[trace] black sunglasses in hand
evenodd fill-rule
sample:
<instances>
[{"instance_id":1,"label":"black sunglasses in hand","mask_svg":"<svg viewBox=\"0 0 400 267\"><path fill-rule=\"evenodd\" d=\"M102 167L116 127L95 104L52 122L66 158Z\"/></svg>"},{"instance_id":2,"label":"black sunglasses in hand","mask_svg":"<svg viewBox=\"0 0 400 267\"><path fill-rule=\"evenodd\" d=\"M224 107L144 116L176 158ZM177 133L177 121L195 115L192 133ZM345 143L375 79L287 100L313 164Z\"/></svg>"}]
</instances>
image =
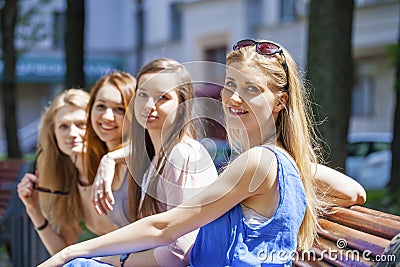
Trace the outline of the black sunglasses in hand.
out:
<instances>
[{"instance_id":1,"label":"black sunglasses in hand","mask_svg":"<svg viewBox=\"0 0 400 267\"><path fill-rule=\"evenodd\" d=\"M33 189L38 191L40 192L52 194L59 195L68 195L70 192L70 188L66 191L56 190L52 190L48 188L37 186L33 181L32 183ZM33 174L35 174L36 176L37 164L37 160L42 151L42 149L39 149L38 153L37 153L33 164ZM71 188L71 184L70 182L70 186Z\"/></svg>"}]
</instances>

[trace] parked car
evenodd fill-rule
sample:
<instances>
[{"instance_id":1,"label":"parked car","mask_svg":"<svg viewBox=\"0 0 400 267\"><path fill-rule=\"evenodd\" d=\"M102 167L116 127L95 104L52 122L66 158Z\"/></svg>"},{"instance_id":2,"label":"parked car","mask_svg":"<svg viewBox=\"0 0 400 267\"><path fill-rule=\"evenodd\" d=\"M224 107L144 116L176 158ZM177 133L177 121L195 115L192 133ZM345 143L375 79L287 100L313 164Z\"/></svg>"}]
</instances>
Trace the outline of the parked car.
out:
<instances>
[{"instance_id":1,"label":"parked car","mask_svg":"<svg viewBox=\"0 0 400 267\"><path fill-rule=\"evenodd\" d=\"M357 181L367 189L382 189L386 187L390 181L391 163L391 150L392 134L387 132L366 132L364 133L352 133L348 135L348 155L346 161L346 174Z\"/></svg>"}]
</instances>

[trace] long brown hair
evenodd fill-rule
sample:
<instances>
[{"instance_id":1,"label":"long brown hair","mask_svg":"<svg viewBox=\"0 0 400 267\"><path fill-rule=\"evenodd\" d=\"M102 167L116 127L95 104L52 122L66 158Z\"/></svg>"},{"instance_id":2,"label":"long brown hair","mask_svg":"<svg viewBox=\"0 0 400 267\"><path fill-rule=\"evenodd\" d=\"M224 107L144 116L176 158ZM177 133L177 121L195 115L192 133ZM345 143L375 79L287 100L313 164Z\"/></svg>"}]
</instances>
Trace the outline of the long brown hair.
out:
<instances>
[{"instance_id":1,"label":"long brown hair","mask_svg":"<svg viewBox=\"0 0 400 267\"><path fill-rule=\"evenodd\" d=\"M270 88L277 98L281 94L288 93L288 100L285 105L285 109L281 110L275 123L276 129L276 140L294 159L299 169L304 187L306 196L307 206L305 216L300 228L298 239L298 249L310 249L316 236L317 216L322 209L316 197L314 176L311 172L310 167L310 163L317 163L319 157L315 154L315 150L318 146L316 141L318 139L312 127L312 112L306 91L295 62L287 50L283 48L283 55L278 53L272 56L266 56L258 54L252 45L232 52L227 57L227 65L237 62L244 64L250 67L257 67L260 71L260 75L266 75L269 79L266 88ZM233 145L238 144L239 138L236 132L228 127L228 137ZM284 68L285 60L288 68L288 75L286 75Z\"/></svg>"},{"instance_id":2,"label":"long brown hair","mask_svg":"<svg viewBox=\"0 0 400 267\"><path fill-rule=\"evenodd\" d=\"M84 158L85 173L90 184L92 184L98 168L101 159L105 154L109 152L105 142L100 139L94 131L91 119L91 115L93 106L98 92L104 85L108 84L116 88L121 94L125 110L127 110L128 106L134 95L136 84L136 79L131 74L120 71L116 71L112 73L104 76L99 80L96 83L92 88L88 105L86 109L88 114L87 123L87 130L84 138L86 151ZM122 145L122 136L121 134L121 147Z\"/></svg>"},{"instance_id":3,"label":"long brown hair","mask_svg":"<svg viewBox=\"0 0 400 267\"><path fill-rule=\"evenodd\" d=\"M167 58L160 58L150 62L141 69L137 76L137 82L144 74L167 73L175 73L180 80L178 81L179 85L176 89L178 93L180 105L180 116L177 117L170 135L166 139L163 143L154 172L151 178L144 197L142 205L140 205L141 201L141 191L140 187L144 176L146 172L150 167L150 163L155 154L154 147L147 130L140 125L134 116L132 116L131 139L131 147L132 151L129 165L132 166L132 176L135 178L129 180L129 189L128 193L130 200L131 221L135 221L139 218L159 213L160 211L159 202L154 198L159 178L163 171L167 159L170 154L173 147L182 140L185 135L195 138L194 126L191 121L192 101L194 97L193 85L190 74L184 66L177 61Z\"/></svg>"},{"instance_id":4,"label":"long brown hair","mask_svg":"<svg viewBox=\"0 0 400 267\"><path fill-rule=\"evenodd\" d=\"M81 199L79 194L77 185L79 172L69 156L63 153L58 147L55 134L55 124L54 119L57 112L62 108L68 105L84 110L89 100L89 94L83 90L75 89L69 89L58 95L44 111L42 116L39 133L38 151L41 151L37 161L40 180L40 185L55 190L66 190L70 187L70 193L65 196L59 196L51 194L39 194L39 200L40 206L46 218L48 218L52 227L58 231L69 228L76 233L80 232L79 220L83 213L81 205Z\"/></svg>"}]
</instances>

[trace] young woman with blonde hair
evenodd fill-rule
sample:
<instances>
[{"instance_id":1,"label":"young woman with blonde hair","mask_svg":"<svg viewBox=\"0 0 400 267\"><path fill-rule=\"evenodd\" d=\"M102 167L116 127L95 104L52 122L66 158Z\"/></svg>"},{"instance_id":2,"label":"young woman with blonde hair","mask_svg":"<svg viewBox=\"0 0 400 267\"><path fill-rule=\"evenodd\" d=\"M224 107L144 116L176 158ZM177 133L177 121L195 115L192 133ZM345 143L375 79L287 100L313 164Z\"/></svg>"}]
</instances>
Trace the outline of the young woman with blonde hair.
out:
<instances>
[{"instance_id":1,"label":"young woman with blonde hair","mask_svg":"<svg viewBox=\"0 0 400 267\"><path fill-rule=\"evenodd\" d=\"M117 164L118 171L112 188L116 197L113 211L108 212L108 216L101 216L93 208L91 196L94 175L101 158L108 152L122 147L123 127L126 109L133 96L136 85L136 79L128 73L120 71L115 71L100 78L94 86L90 95L84 91L76 89L67 90L56 98L44 113L40 130L39 142L38 169L40 173L40 183L37 175L27 173L18 186L18 193L25 206L28 213L49 253L53 254L70 244L76 243L81 232L80 219L84 222L87 228L96 235L102 235L129 223L127 187L128 182L126 165ZM40 195L40 208L37 200Z\"/></svg>"},{"instance_id":2,"label":"young woman with blonde hair","mask_svg":"<svg viewBox=\"0 0 400 267\"><path fill-rule=\"evenodd\" d=\"M18 186L18 194L23 203L30 218L37 230L39 236L50 254L54 254L70 244L76 243L81 232L80 221L83 220L88 228L98 236L119 228L106 217L101 217L95 213L90 203L85 202L83 192L91 190L86 186L88 182L82 167L83 138L86 130L86 124L87 114L85 110L89 100L89 94L83 90L75 89L69 89L57 96L45 110L42 116L39 133L36 173L26 173Z\"/></svg>"},{"instance_id":3,"label":"young woman with blonde hair","mask_svg":"<svg viewBox=\"0 0 400 267\"><path fill-rule=\"evenodd\" d=\"M201 227L191 253L191 266L230 266L234 265L281 266L292 266L292 253L298 250L306 250L310 248L316 235L317 217L323 208L317 198L315 172L311 170L310 163L317 163L313 145L313 137L304 88L295 63L289 53L279 45L270 41L243 40L236 43L233 51L228 55L225 82L222 94L222 101L230 140L238 141L240 154L226 168L215 182L190 199L186 200L179 206L161 213L143 218L123 228L101 237L68 247L39 266L59 266L78 256L91 257L140 251L168 244L185 234ZM135 254L127 258L135 261ZM121 261L123 266L126 255ZM76 262L71 260L70 266Z\"/></svg>"}]
</instances>

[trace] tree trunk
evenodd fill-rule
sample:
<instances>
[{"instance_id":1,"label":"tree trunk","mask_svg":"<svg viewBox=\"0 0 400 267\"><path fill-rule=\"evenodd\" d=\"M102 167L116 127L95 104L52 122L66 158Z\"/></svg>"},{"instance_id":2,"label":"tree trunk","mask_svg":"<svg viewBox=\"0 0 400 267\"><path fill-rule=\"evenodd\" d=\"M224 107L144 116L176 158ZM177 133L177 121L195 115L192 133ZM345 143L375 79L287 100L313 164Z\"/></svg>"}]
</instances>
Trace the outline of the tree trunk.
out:
<instances>
[{"instance_id":1,"label":"tree trunk","mask_svg":"<svg viewBox=\"0 0 400 267\"><path fill-rule=\"evenodd\" d=\"M84 65L84 38L85 16L85 0L67 0L66 32L65 41L66 63L66 77L65 84L66 88L85 88Z\"/></svg>"},{"instance_id":2,"label":"tree trunk","mask_svg":"<svg viewBox=\"0 0 400 267\"><path fill-rule=\"evenodd\" d=\"M7 154L9 158L21 158L21 151L19 145L17 126L16 105L16 52L14 44L14 39L15 27L17 19L17 0L5 0L1 13L1 31L2 37L1 44L3 52L3 60L4 64L3 69L3 78L1 83L2 91L3 108L4 124L8 149L8 153Z\"/></svg>"},{"instance_id":3,"label":"tree trunk","mask_svg":"<svg viewBox=\"0 0 400 267\"><path fill-rule=\"evenodd\" d=\"M400 158L400 31L398 37L398 41L396 54L396 69L395 86L394 90L396 97L396 105L394 117L393 132L393 138L391 152L392 150L392 160L391 175L391 179L389 185L389 192L400 192L400 164L399 166ZM399 32L400 30L400 24L399 26Z\"/></svg>"},{"instance_id":4,"label":"tree trunk","mask_svg":"<svg viewBox=\"0 0 400 267\"><path fill-rule=\"evenodd\" d=\"M136 27L137 34L136 39L137 37L136 43L137 41L137 56L136 71L138 72L143 66L143 62L144 54L143 56L144 40L144 27L145 29L144 22L144 5L142 0L136 0L136 5L137 9L136 16L137 29Z\"/></svg>"},{"instance_id":5,"label":"tree trunk","mask_svg":"<svg viewBox=\"0 0 400 267\"><path fill-rule=\"evenodd\" d=\"M353 72L352 49L351 39L352 35L352 26L354 5L353 1L343 0L311 0L309 16L308 70L307 75L309 80L314 88L314 99L317 104L314 109L317 121L324 121L318 128L323 138L327 143L324 148L325 158L330 166L335 167L344 168L347 151L347 137L351 106L351 99L353 84Z\"/></svg>"}]
</instances>

